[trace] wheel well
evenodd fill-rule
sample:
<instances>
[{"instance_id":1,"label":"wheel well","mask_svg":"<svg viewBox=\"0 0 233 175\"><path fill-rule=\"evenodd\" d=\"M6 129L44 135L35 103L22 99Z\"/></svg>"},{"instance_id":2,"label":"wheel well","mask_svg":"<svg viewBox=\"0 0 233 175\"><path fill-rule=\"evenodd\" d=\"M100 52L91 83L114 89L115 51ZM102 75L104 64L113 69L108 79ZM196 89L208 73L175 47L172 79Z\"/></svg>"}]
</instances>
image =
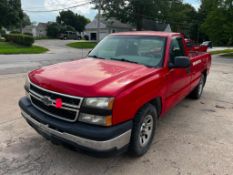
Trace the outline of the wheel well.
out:
<instances>
[{"instance_id":1,"label":"wheel well","mask_svg":"<svg viewBox=\"0 0 233 175\"><path fill-rule=\"evenodd\" d=\"M158 116L159 118L162 111L162 102L161 97L158 97L154 99L149 102L151 104L156 108L158 113Z\"/></svg>"}]
</instances>

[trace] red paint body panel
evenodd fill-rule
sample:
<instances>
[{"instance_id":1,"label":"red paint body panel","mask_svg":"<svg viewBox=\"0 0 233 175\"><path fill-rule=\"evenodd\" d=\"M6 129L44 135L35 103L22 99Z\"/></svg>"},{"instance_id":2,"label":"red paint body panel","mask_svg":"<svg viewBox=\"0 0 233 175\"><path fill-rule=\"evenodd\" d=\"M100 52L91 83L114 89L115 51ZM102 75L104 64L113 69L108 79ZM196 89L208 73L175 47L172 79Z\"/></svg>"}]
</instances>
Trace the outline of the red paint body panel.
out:
<instances>
[{"instance_id":1,"label":"red paint body panel","mask_svg":"<svg viewBox=\"0 0 233 175\"><path fill-rule=\"evenodd\" d=\"M169 50L171 43L173 37L184 37L178 33L154 32L126 32L124 33L112 34L115 35L131 35L162 36L167 38L166 51L164 57L164 65L160 68L151 68L141 65L116 61L87 58L79 60L45 67L32 71L29 75L30 80L37 85L50 90L70 95L84 97L116 97L113 106L113 125L115 125L133 119L138 110L145 104L153 99L160 97L162 104L162 109L161 116L172 107L179 102L193 90L197 85L200 79L201 73L205 71L209 72L211 61L211 57L208 53L194 52L190 52L186 47L185 40L183 39L184 47L186 51L185 55L189 57L192 63L189 74L186 69L169 69L168 64L170 55Z\"/></svg>"},{"instance_id":2,"label":"red paint body panel","mask_svg":"<svg viewBox=\"0 0 233 175\"><path fill-rule=\"evenodd\" d=\"M188 52L207 52L208 48L208 46L202 45L194 45L192 40L188 39L185 39L185 42L186 46L189 44L189 47L186 47L186 49Z\"/></svg>"}]
</instances>

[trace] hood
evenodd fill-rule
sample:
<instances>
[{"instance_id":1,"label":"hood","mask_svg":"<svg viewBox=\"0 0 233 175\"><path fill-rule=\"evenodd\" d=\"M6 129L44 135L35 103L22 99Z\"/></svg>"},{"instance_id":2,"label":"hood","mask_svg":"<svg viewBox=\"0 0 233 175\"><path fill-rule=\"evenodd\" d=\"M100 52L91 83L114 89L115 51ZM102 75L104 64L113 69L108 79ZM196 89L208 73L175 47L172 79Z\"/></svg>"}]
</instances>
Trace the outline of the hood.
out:
<instances>
[{"instance_id":1,"label":"hood","mask_svg":"<svg viewBox=\"0 0 233 175\"><path fill-rule=\"evenodd\" d=\"M89 58L78 60L77 61L67 62L45 67L35 70L29 73L29 78L31 82L39 86L49 90L66 94L84 97L114 96L121 91L140 80L153 73L156 69L149 68L141 65L117 61L108 60L104 60Z\"/></svg>"}]
</instances>

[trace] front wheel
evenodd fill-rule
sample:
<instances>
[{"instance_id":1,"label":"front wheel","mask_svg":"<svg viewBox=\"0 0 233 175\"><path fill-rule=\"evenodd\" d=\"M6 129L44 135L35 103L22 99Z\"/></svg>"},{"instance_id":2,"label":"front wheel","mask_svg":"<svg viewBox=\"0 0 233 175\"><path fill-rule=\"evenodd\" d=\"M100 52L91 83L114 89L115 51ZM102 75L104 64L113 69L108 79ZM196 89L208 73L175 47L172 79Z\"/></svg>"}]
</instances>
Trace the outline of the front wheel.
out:
<instances>
[{"instance_id":1,"label":"front wheel","mask_svg":"<svg viewBox=\"0 0 233 175\"><path fill-rule=\"evenodd\" d=\"M194 99L199 99L201 96L203 92L203 90L205 83L205 77L202 73L200 81L197 87L191 92L190 97Z\"/></svg>"},{"instance_id":2,"label":"front wheel","mask_svg":"<svg viewBox=\"0 0 233 175\"><path fill-rule=\"evenodd\" d=\"M129 148L130 153L134 156L141 156L147 152L150 146L153 139L156 127L157 121L158 116L156 108L152 105L151 104L147 104L138 112L135 118L134 123L131 139L130 148Z\"/></svg>"}]
</instances>

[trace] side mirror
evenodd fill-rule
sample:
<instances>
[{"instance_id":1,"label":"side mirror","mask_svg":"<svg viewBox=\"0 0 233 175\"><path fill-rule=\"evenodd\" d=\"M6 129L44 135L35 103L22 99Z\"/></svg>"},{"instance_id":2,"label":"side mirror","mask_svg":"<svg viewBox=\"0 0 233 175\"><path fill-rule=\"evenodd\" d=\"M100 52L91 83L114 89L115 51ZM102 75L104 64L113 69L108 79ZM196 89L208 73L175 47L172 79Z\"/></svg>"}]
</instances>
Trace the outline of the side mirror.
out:
<instances>
[{"instance_id":1,"label":"side mirror","mask_svg":"<svg viewBox=\"0 0 233 175\"><path fill-rule=\"evenodd\" d=\"M169 63L169 67L170 69L173 68L189 68L191 64L189 57L183 56L177 56L176 58L175 56L174 63Z\"/></svg>"}]
</instances>

